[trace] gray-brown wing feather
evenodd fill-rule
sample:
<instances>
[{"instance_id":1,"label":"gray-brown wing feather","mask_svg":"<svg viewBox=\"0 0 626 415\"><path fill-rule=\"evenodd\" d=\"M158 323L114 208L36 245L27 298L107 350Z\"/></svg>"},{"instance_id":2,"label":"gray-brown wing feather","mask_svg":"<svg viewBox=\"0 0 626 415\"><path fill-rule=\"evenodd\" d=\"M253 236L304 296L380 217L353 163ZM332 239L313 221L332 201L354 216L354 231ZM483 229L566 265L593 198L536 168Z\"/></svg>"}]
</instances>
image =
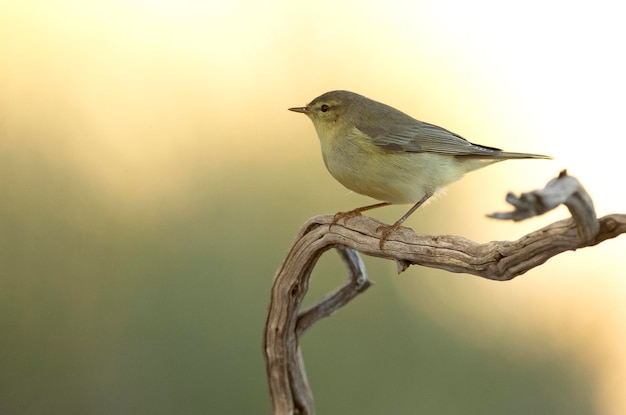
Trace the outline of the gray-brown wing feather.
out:
<instances>
[{"instance_id":1,"label":"gray-brown wing feather","mask_svg":"<svg viewBox=\"0 0 626 415\"><path fill-rule=\"evenodd\" d=\"M390 130L384 130L376 126L361 125L356 127L370 137L376 146L391 151L410 152L415 153L428 152L455 155L478 155L493 156L503 153L500 149L473 144L462 137L443 128L415 120L409 125L396 125Z\"/></svg>"}]
</instances>

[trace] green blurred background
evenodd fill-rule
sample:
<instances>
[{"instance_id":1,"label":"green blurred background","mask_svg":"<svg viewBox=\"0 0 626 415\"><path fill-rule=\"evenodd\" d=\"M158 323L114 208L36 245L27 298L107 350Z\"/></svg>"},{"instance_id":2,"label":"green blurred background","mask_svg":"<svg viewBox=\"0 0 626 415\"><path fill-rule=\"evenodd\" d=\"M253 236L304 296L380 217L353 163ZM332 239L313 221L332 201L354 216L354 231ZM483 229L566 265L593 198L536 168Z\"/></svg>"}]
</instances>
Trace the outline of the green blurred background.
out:
<instances>
[{"instance_id":1,"label":"green blurred background","mask_svg":"<svg viewBox=\"0 0 626 415\"><path fill-rule=\"evenodd\" d=\"M272 279L300 225L313 215L354 208L372 201L347 192L325 172L313 127L306 118L286 111L330 89L351 89L462 134L474 142L519 151L553 154L556 162L528 161L503 163L470 175L406 222L422 233L457 234L479 241L512 239L568 215L564 209L522 224L489 221L483 214L505 209L504 193L541 187L565 166L589 188L600 214L624 211L626 199L605 178L623 175L621 156L610 148L624 138L618 123L624 112L624 61L613 54L626 34L606 3L591 10L549 2L513 6L494 2L350 2L280 3L118 0L107 2L10 0L0 7L0 414L132 414L271 413L261 348L263 327ZM369 275L377 284L344 309L310 330L301 343L319 414L528 414L622 414L626 409L622 386L626 383L624 241L619 239L589 249L562 255L510 283L499 283L415 267L397 277L394 264L366 257ZM309 302L342 283L346 273L332 251L323 257L314 275ZM400 205L371 213L390 223L407 209Z\"/></svg>"}]
</instances>

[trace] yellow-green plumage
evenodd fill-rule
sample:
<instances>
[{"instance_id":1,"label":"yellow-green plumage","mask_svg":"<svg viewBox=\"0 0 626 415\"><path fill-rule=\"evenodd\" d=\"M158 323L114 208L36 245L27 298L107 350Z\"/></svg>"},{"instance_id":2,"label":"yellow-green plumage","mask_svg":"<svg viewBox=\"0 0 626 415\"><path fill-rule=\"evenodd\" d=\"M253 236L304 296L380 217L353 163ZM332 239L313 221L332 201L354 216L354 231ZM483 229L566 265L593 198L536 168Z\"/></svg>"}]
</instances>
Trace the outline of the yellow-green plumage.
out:
<instances>
[{"instance_id":1,"label":"yellow-green plumage","mask_svg":"<svg viewBox=\"0 0 626 415\"><path fill-rule=\"evenodd\" d=\"M507 159L534 158L550 158L542 155L504 152L498 149L473 144L459 136L443 128L419 121L389 106L348 91L332 91L322 95L303 108L291 109L307 114L312 120L321 144L323 159L332 176L349 189L375 199L396 204L416 203L427 194L433 194L450 183L458 180L467 172Z\"/></svg>"}]
</instances>

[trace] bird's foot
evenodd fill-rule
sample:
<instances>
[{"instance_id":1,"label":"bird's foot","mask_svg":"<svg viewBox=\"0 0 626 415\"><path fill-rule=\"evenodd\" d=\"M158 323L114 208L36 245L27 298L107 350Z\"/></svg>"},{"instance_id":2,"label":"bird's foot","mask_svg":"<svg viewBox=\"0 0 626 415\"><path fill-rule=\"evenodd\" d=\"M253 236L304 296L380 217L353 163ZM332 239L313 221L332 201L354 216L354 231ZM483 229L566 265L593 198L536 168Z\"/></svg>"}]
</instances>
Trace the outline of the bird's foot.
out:
<instances>
[{"instance_id":1,"label":"bird's foot","mask_svg":"<svg viewBox=\"0 0 626 415\"><path fill-rule=\"evenodd\" d=\"M337 224L341 219L345 225L346 221L357 216L361 216L361 209L355 209L350 211L344 212L339 212L335 214L331 223L329 227L329 229L331 229L333 225Z\"/></svg>"},{"instance_id":2,"label":"bird's foot","mask_svg":"<svg viewBox=\"0 0 626 415\"><path fill-rule=\"evenodd\" d=\"M376 229L377 232L382 232L381 237L379 242L379 246L382 251L384 249L384 245L388 238L390 234L401 227L401 223L396 222L392 225L387 225L381 226Z\"/></svg>"}]
</instances>

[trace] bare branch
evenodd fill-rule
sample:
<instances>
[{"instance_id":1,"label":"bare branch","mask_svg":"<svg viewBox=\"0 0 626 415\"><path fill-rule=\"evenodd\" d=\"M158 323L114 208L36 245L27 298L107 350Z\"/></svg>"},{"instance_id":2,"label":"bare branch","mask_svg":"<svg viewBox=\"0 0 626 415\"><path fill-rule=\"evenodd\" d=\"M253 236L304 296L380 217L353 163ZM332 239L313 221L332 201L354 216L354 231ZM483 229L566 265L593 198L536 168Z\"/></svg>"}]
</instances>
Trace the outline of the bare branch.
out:
<instances>
[{"instance_id":1,"label":"bare branch","mask_svg":"<svg viewBox=\"0 0 626 415\"><path fill-rule=\"evenodd\" d=\"M511 219L515 221L519 221L533 216L537 216L555 208L561 204L566 205L578 226L579 235L582 241L591 240L599 230L599 224L596 217L592 199L576 178L567 175L566 170L562 170L557 178L551 180L544 189L524 193L517 197L512 193L508 193L506 201L515 207L515 211L503 213L495 213L487 216L498 219Z\"/></svg>"},{"instance_id":2,"label":"bare branch","mask_svg":"<svg viewBox=\"0 0 626 415\"><path fill-rule=\"evenodd\" d=\"M274 280L265 330L264 347L268 380L275 414L314 414L313 396L308 384L299 345L299 336L320 319L333 313L371 285L366 276L364 266L357 252L396 261L400 273L411 265L420 265L460 273L466 273L497 281L510 280L545 262L559 253L597 244L626 232L626 214L615 214L596 219L591 200L577 180L563 173L558 178L551 181L544 189L524 194L519 197L509 195L506 199L516 207L515 212L495 214L491 217L517 220L543 213L563 203L567 205L574 218L561 220L529 234L514 242L496 241L480 244L459 236L443 235L436 236L417 234L412 229L400 228L389 236L383 250L379 245L378 228L384 224L372 218L361 216L350 219L347 224L337 223L329 230L333 217L329 215L313 217L306 222L299 232ZM350 277L346 284L304 312L300 312L300 307L308 289L311 273L320 256L331 247L337 249L348 268Z\"/></svg>"},{"instance_id":3,"label":"bare branch","mask_svg":"<svg viewBox=\"0 0 626 415\"><path fill-rule=\"evenodd\" d=\"M299 314L296 328L298 337L302 335L305 331L323 317L329 316L372 285L372 284L367 278L365 266L357 251L344 247L335 248L346 265L350 274L349 279L343 287L329 294L316 304L308 309L303 311Z\"/></svg>"},{"instance_id":4,"label":"bare branch","mask_svg":"<svg viewBox=\"0 0 626 415\"><path fill-rule=\"evenodd\" d=\"M301 230L280 270L276 275L272 291L272 297L265 329L264 344L268 380L274 408L276 414L314 414L313 397L307 381L305 369L298 340L300 335L320 319L333 313L372 285L367 278L364 264L358 253L353 249L341 246L336 247L337 251L349 270L349 280L344 286L327 296L307 310L299 313L299 308L306 293L312 271L318 259L330 246L322 247L317 251L306 250L305 256L299 256L304 245L300 243L309 230L309 221Z\"/></svg>"}]
</instances>

